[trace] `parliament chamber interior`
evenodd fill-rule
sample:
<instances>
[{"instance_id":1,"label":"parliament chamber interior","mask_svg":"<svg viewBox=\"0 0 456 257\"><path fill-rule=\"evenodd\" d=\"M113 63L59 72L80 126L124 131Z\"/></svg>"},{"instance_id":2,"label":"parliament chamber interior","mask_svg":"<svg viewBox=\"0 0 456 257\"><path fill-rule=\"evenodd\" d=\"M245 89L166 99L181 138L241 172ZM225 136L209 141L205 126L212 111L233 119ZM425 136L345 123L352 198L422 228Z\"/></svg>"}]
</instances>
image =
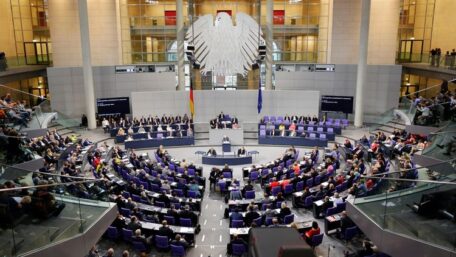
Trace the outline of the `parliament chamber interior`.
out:
<instances>
[{"instance_id":1,"label":"parliament chamber interior","mask_svg":"<svg viewBox=\"0 0 456 257\"><path fill-rule=\"evenodd\" d=\"M456 256L456 26L456 0L0 0L0 201L0 256L23 257L45 256L90 257L171 256L208 257L349 257Z\"/></svg>"}]
</instances>

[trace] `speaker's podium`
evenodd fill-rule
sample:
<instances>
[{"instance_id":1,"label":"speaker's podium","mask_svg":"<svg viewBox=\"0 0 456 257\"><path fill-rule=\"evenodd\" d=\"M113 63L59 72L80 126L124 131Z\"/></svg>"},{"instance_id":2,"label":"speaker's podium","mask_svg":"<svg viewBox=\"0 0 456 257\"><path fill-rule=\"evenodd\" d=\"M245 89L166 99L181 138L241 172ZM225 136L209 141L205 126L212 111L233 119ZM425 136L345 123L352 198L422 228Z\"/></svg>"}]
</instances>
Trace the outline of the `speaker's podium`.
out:
<instances>
[{"instance_id":1,"label":"speaker's podium","mask_svg":"<svg viewBox=\"0 0 456 257\"><path fill-rule=\"evenodd\" d=\"M224 138L222 142L222 151L223 153L230 152L231 152L231 143L229 139L225 138Z\"/></svg>"}]
</instances>

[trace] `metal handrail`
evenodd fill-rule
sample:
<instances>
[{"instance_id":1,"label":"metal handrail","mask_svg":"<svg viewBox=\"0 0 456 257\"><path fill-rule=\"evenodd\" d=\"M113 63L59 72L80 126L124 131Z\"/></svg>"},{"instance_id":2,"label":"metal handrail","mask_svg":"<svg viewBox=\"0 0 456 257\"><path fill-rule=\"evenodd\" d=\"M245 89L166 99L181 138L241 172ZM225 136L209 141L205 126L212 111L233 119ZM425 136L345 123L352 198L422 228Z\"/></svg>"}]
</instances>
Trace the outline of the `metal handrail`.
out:
<instances>
[{"instance_id":1,"label":"metal handrail","mask_svg":"<svg viewBox=\"0 0 456 257\"><path fill-rule=\"evenodd\" d=\"M81 184L86 183L91 183L96 182L103 181L103 179L92 179L94 180L86 181L77 181L60 183L56 183L39 185L30 186L26 186L11 188L0 189L0 192L21 191L19 190L30 189L47 187L51 187L65 185Z\"/></svg>"}]
</instances>

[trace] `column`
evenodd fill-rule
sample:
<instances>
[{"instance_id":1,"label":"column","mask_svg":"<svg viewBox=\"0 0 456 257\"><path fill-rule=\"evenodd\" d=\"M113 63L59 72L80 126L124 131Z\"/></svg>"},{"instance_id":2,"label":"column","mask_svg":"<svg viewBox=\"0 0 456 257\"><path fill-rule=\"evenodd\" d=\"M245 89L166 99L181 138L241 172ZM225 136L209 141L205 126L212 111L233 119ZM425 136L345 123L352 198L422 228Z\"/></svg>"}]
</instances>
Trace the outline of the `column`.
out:
<instances>
[{"instance_id":1,"label":"column","mask_svg":"<svg viewBox=\"0 0 456 257\"><path fill-rule=\"evenodd\" d=\"M88 121L88 129L96 129L95 108L95 104L94 87L92 66L91 59L90 37L89 32L88 15L87 0L78 0L79 17L80 35L81 42L82 62L84 85L84 94L86 110L86 114Z\"/></svg>"},{"instance_id":2,"label":"column","mask_svg":"<svg viewBox=\"0 0 456 257\"><path fill-rule=\"evenodd\" d=\"M268 90L272 90L272 67L273 37L273 0L266 0L266 32L265 30L266 38L265 37L266 45L266 74L265 89Z\"/></svg>"},{"instance_id":3,"label":"column","mask_svg":"<svg viewBox=\"0 0 456 257\"><path fill-rule=\"evenodd\" d=\"M367 63L368 45L369 25L369 21L371 0L362 0L361 20L360 25L359 51L357 71L356 91L355 102L355 114L354 125L357 127L361 127L363 124L363 99L364 95L363 95L366 73Z\"/></svg>"},{"instance_id":4,"label":"column","mask_svg":"<svg viewBox=\"0 0 456 257\"><path fill-rule=\"evenodd\" d=\"M185 51L184 46L184 41L185 37L184 30L184 21L183 4L183 0L177 0L176 3L176 14L177 42L177 62L178 66L177 70L178 80L177 90L185 90L185 84L184 55Z\"/></svg>"}]
</instances>

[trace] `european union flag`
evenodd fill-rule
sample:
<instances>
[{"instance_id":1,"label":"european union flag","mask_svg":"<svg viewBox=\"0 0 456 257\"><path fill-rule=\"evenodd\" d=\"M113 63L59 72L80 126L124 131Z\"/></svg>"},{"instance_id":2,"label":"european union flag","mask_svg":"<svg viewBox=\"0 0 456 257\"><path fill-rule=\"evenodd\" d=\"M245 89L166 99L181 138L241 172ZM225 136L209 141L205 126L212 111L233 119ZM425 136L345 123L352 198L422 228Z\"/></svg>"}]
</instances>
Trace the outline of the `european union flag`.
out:
<instances>
[{"instance_id":1,"label":"european union flag","mask_svg":"<svg viewBox=\"0 0 456 257\"><path fill-rule=\"evenodd\" d=\"M257 106L258 114L261 113L262 105L262 96L261 81L261 76L259 79L258 97L258 101Z\"/></svg>"}]
</instances>

